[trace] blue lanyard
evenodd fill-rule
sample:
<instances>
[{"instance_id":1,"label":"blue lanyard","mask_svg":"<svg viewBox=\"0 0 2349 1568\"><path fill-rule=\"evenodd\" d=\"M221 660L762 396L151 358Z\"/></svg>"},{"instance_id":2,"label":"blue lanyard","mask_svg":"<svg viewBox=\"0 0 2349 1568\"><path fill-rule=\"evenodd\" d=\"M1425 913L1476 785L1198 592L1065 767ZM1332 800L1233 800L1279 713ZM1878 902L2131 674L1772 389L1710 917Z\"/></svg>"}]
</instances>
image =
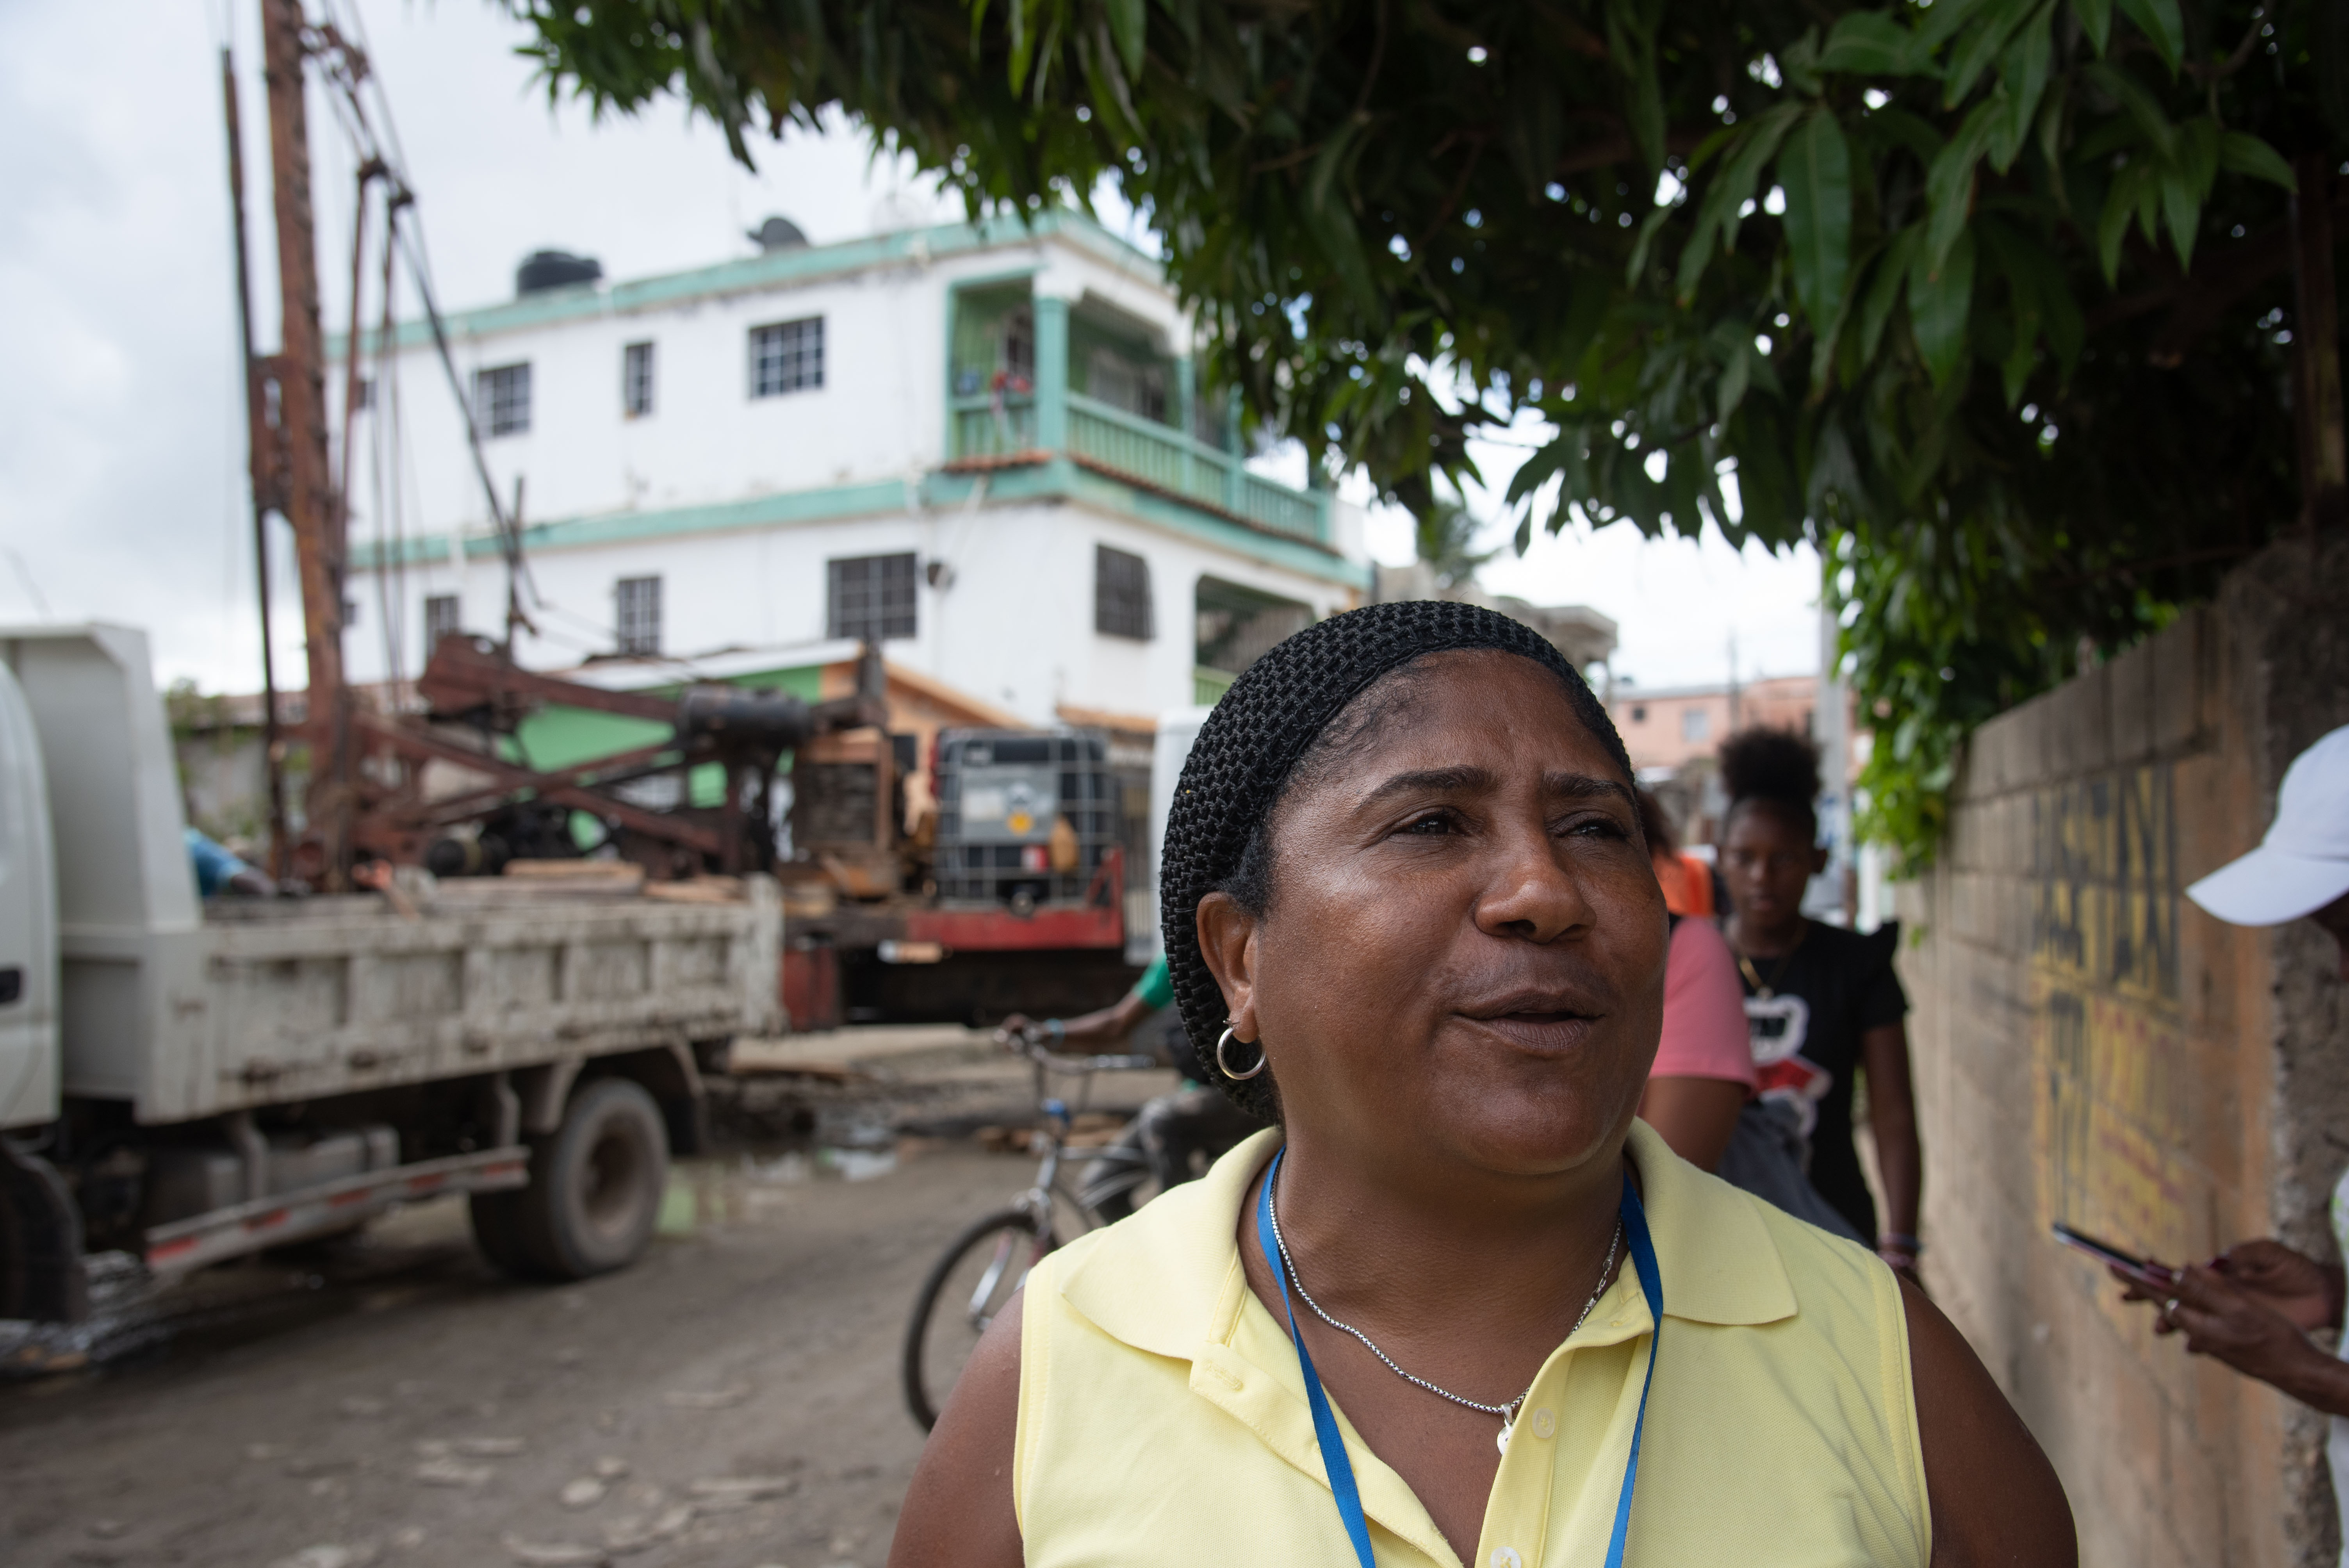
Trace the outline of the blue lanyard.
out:
<instances>
[{"instance_id":1,"label":"blue lanyard","mask_svg":"<svg viewBox=\"0 0 2349 1568\"><path fill-rule=\"evenodd\" d=\"M1285 1149L1276 1154L1261 1187L1257 1215L1258 1241L1268 1266L1280 1284L1290 1335L1298 1353L1314 1427L1331 1491L1361 1568L1376 1568L1365 1515L1352 1468L1332 1410L1311 1357L1297 1331L1288 1274L1273 1238L1270 1193ZM1623 1184L1619 1212L1632 1262L1654 1318L1646 1373L1606 1562L1608 1568L1622 1568L1649 1394L1651 1387L1663 1308L1660 1273L1641 1203L1628 1178Z\"/></svg>"}]
</instances>

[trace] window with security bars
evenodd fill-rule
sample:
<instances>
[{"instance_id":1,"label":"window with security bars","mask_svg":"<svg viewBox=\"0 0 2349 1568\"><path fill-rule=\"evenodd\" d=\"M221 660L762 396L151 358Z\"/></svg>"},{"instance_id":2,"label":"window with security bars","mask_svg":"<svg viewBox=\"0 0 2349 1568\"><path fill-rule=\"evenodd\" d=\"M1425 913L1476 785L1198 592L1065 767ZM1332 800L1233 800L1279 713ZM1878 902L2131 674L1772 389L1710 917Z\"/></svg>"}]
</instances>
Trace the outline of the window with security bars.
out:
<instances>
[{"instance_id":1,"label":"window with security bars","mask_svg":"<svg viewBox=\"0 0 2349 1568\"><path fill-rule=\"evenodd\" d=\"M618 579L616 587L616 645L622 655L653 655L660 652L662 580L657 576Z\"/></svg>"},{"instance_id":2,"label":"window with security bars","mask_svg":"<svg viewBox=\"0 0 2349 1568\"><path fill-rule=\"evenodd\" d=\"M631 418L647 416L654 410L654 345L648 341L626 345L624 351L623 393L625 416Z\"/></svg>"},{"instance_id":3,"label":"window with security bars","mask_svg":"<svg viewBox=\"0 0 2349 1568\"><path fill-rule=\"evenodd\" d=\"M836 639L867 640L905 639L916 636L916 556L905 553L828 561L828 636Z\"/></svg>"},{"instance_id":4,"label":"window with security bars","mask_svg":"<svg viewBox=\"0 0 2349 1568\"><path fill-rule=\"evenodd\" d=\"M823 317L813 317L750 328L749 339L750 396L756 399L823 386Z\"/></svg>"},{"instance_id":5,"label":"window with security bars","mask_svg":"<svg viewBox=\"0 0 2349 1568\"><path fill-rule=\"evenodd\" d=\"M525 433L531 428L532 397L532 366L525 363L483 369L475 373L474 415L483 435L492 438Z\"/></svg>"},{"instance_id":6,"label":"window with security bars","mask_svg":"<svg viewBox=\"0 0 2349 1568\"><path fill-rule=\"evenodd\" d=\"M424 602L424 645L428 657L442 637L458 633L461 628L461 610L459 595L429 595Z\"/></svg>"},{"instance_id":7,"label":"window with security bars","mask_svg":"<svg viewBox=\"0 0 2349 1568\"><path fill-rule=\"evenodd\" d=\"M1096 550L1095 620L1097 633L1146 641L1154 637L1154 623L1148 562L1145 557L1102 544Z\"/></svg>"}]
</instances>

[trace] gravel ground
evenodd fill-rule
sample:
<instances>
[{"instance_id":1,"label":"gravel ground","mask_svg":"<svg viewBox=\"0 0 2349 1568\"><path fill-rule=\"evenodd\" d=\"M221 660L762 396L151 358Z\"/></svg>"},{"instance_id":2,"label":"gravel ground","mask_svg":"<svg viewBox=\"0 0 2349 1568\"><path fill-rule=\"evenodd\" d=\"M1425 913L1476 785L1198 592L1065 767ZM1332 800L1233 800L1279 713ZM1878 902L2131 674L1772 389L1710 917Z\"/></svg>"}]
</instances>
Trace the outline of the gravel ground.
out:
<instances>
[{"instance_id":1,"label":"gravel ground","mask_svg":"<svg viewBox=\"0 0 2349 1568\"><path fill-rule=\"evenodd\" d=\"M729 1119L737 1136L794 1121L815 1131L795 1145L740 1143L676 1169L659 1240L636 1268L559 1289L508 1284L479 1260L457 1200L414 1208L298 1264L274 1257L213 1270L148 1304L146 1331L125 1336L89 1369L0 1387L0 1560L19 1568L119 1563L316 1568L624 1563L632 1568L809 1568L881 1563L921 1440L896 1388L898 1340L919 1278L952 1233L1026 1185L1033 1162L948 1133L1021 1114L1025 1076L967 1041L913 1050L898 1039L874 1078L752 1097L756 1114ZM1130 1107L1173 1080L1154 1072L1102 1081L1097 1104ZM827 1143L843 1127L861 1149Z\"/></svg>"}]
</instances>

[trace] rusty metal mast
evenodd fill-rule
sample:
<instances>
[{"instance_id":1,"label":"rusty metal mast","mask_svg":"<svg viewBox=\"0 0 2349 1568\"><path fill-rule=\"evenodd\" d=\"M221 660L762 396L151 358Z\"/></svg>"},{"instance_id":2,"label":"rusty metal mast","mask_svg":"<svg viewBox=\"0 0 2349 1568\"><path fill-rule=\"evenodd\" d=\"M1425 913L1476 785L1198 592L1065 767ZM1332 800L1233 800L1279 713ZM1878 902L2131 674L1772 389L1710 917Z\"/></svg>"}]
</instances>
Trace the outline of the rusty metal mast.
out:
<instances>
[{"instance_id":1,"label":"rusty metal mast","mask_svg":"<svg viewBox=\"0 0 2349 1568\"><path fill-rule=\"evenodd\" d=\"M268 423L262 369L254 347L240 110L232 55L224 46L221 52L240 328L247 402L248 459L261 631L264 701L264 769L268 786L269 873L275 879L288 875L288 849L274 647L267 514L279 507L277 494L282 480L274 434Z\"/></svg>"},{"instance_id":2,"label":"rusty metal mast","mask_svg":"<svg viewBox=\"0 0 2349 1568\"><path fill-rule=\"evenodd\" d=\"M306 820L324 854L323 882L328 891L341 891L350 866L353 763L352 702L343 662L345 539L329 470L321 326L305 102L305 21L301 0L261 0L282 316L281 348L275 363L280 436L285 454L283 507L294 534L303 603L308 679L306 729L312 752Z\"/></svg>"}]
</instances>

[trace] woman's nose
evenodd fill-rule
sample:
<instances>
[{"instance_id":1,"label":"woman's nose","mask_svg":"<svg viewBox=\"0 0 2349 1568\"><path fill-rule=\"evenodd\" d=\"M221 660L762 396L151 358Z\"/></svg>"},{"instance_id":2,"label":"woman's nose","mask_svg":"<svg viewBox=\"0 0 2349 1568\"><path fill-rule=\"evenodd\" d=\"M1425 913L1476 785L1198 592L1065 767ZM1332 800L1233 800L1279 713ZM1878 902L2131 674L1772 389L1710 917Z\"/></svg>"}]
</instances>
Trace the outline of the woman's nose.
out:
<instances>
[{"instance_id":1,"label":"woman's nose","mask_svg":"<svg viewBox=\"0 0 2349 1568\"><path fill-rule=\"evenodd\" d=\"M1476 924L1487 934L1547 944L1592 922L1592 909L1578 877L1563 863L1545 826L1541 830L1509 834L1497 844L1495 863L1475 911Z\"/></svg>"}]
</instances>

